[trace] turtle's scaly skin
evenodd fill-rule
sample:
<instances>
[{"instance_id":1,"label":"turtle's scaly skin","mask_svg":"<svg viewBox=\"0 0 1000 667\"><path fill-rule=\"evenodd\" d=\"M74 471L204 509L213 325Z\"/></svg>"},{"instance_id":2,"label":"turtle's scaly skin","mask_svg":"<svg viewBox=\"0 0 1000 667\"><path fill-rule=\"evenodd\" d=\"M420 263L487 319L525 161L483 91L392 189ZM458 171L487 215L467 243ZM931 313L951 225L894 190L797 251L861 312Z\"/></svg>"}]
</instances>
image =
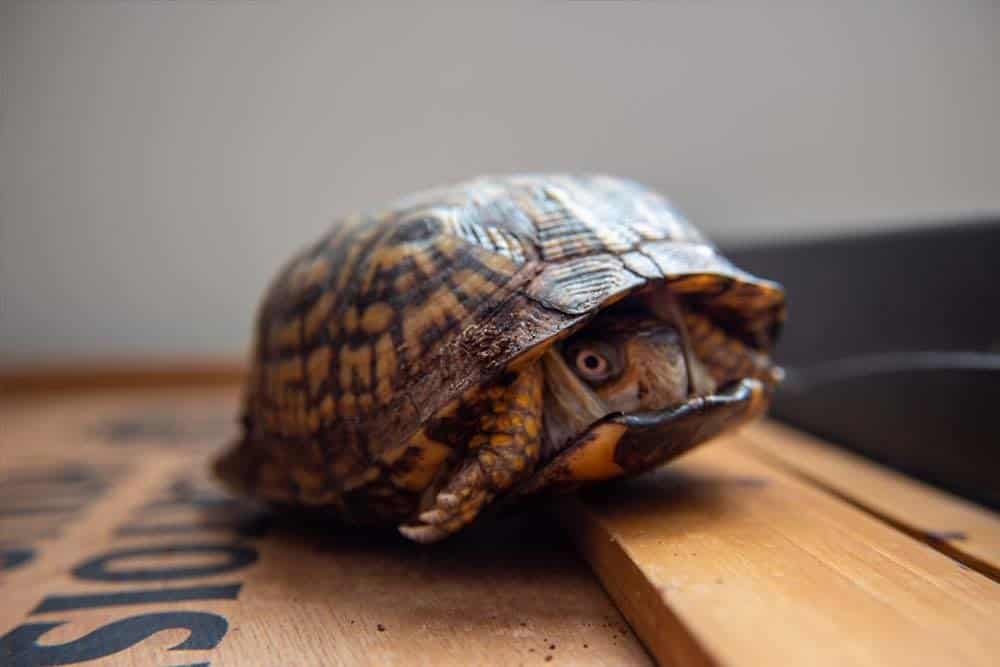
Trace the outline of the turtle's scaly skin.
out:
<instances>
[{"instance_id":1,"label":"turtle's scaly skin","mask_svg":"<svg viewBox=\"0 0 1000 667\"><path fill-rule=\"evenodd\" d=\"M528 405L541 381L531 364L555 342L586 322L603 307L649 284L668 284L671 292L702 315L707 327L696 339L711 338L715 327L726 332L729 346L768 351L784 317L784 297L780 287L737 269L656 194L632 182L606 177L526 175L481 179L407 198L384 211L350 217L290 262L272 283L258 314L252 370L245 394L243 439L216 466L224 480L250 494L274 503L329 507L347 521L365 523L410 521L427 498L462 475L477 474L461 464L472 456L484 464L475 469L498 475L498 491L530 472L539 455L523 442L506 450L501 445L538 426L540 404L530 406L513 421L505 411L517 395ZM723 365L744 363L734 351L730 358L710 346Z\"/></svg>"}]
</instances>

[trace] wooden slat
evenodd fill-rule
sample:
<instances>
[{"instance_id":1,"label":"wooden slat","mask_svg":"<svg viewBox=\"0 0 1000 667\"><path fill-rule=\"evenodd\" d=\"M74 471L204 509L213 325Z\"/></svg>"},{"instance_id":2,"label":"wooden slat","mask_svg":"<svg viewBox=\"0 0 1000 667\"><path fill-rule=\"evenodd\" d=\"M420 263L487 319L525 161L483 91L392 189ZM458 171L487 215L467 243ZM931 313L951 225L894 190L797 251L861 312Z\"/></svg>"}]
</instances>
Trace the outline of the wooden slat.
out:
<instances>
[{"instance_id":1,"label":"wooden slat","mask_svg":"<svg viewBox=\"0 0 1000 667\"><path fill-rule=\"evenodd\" d=\"M653 654L663 664L792 665L993 665L1000 654L1000 587L991 580L807 482L747 454L730 438L706 447L653 474L623 484L594 489L561 506L559 513L609 592Z\"/></svg>"},{"instance_id":2,"label":"wooden slat","mask_svg":"<svg viewBox=\"0 0 1000 667\"><path fill-rule=\"evenodd\" d=\"M505 518L431 549L408 542L394 534L351 533L328 525L269 519L247 503L227 501L204 477L206 458L234 432L236 390L129 395L113 394L21 400L0 410L0 510L70 501L77 505L71 513L19 515L16 529L0 516L0 547L35 556L0 575L0 635L64 621L42 634L35 653L0 654L0 664L210 665L649 665L652 661L585 564L542 512ZM140 548L150 550L144 555L121 555L104 569L113 573L166 569L149 580L95 581L93 559ZM215 574L176 573L177 568L227 563L226 553L243 554L244 561ZM216 646L169 650L189 637L178 621L195 622L198 637ZM162 590L193 589L195 597L229 595L229 599L164 600ZM146 632L164 622L175 629ZM62 645L96 631L90 640ZM203 545L203 552L184 553L191 546Z\"/></svg>"},{"instance_id":3,"label":"wooden slat","mask_svg":"<svg viewBox=\"0 0 1000 667\"><path fill-rule=\"evenodd\" d=\"M779 465L820 485L996 580L1000 580L1000 516L983 507L961 499L843 450L794 429L772 422L761 422L743 430L737 441L750 453L770 463Z\"/></svg>"},{"instance_id":4,"label":"wooden slat","mask_svg":"<svg viewBox=\"0 0 1000 667\"><path fill-rule=\"evenodd\" d=\"M0 366L0 398L6 399L23 396L133 389L161 390L168 387L232 385L239 382L246 373L246 365L238 360L203 360L193 359L188 361L166 360L159 363L140 361L129 363L118 360L110 363L92 362L68 363L45 366Z\"/></svg>"}]
</instances>

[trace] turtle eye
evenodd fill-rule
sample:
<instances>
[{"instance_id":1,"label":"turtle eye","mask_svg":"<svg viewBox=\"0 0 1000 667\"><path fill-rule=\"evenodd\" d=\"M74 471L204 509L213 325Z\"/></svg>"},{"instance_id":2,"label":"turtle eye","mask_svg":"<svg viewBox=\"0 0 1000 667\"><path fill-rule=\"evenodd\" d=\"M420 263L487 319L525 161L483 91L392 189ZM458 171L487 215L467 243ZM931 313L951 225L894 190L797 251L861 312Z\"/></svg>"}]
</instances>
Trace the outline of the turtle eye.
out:
<instances>
[{"instance_id":1,"label":"turtle eye","mask_svg":"<svg viewBox=\"0 0 1000 667\"><path fill-rule=\"evenodd\" d=\"M608 379L614 372L611 361L605 354L593 347L586 346L575 349L573 356L573 362L576 373L589 382L602 382Z\"/></svg>"}]
</instances>

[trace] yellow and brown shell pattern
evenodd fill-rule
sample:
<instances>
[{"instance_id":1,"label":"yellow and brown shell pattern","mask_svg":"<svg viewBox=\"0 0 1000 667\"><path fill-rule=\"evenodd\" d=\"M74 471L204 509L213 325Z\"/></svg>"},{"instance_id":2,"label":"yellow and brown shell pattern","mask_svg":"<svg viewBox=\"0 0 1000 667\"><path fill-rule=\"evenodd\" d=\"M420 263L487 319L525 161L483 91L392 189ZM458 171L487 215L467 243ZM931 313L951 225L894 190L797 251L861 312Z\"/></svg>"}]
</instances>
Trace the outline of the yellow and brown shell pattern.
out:
<instances>
[{"instance_id":1,"label":"yellow and brown shell pattern","mask_svg":"<svg viewBox=\"0 0 1000 667\"><path fill-rule=\"evenodd\" d=\"M501 420L505 438L537 431L537 414L508 409L511 391L527 406L539 390L537 378L510 372L540 355L555 341L616 300L651 283L664 283L756 349L768 350L784 317L784 297L779 287L734 267L659 195L633 182L607 176L529 175L478 179L405 198L384 211L348 217L285 266L269 288L258 314L252 368L245 395L243 437L216 467L229 484L271 503L324 507L351 523L398 522L411 519L430 489L437 489L484 433L484 420ZM511 468L531 466L537 458L513 458Z\"/></svg>"}]
</instances>

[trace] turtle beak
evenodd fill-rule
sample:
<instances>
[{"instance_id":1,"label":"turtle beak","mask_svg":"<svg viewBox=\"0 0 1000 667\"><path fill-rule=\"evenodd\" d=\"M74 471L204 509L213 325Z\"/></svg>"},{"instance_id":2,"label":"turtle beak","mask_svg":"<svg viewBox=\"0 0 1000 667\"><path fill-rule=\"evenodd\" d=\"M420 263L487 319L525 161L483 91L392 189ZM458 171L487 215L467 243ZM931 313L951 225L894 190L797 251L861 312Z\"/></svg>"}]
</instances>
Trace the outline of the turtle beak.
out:
<instances>
[{"instance_id":1,"label":"turtle beak","mask_svg":"<svg viewBox=\"0 0 1000 667\"><path fill-rule=\"evenodd\" d=\"M599 420L530 479L521 493L530 493L546 487L575 486L582 482L601 480L644 472L682 454L695 446L762 414L770 401L771 385L754 378L745 378L728 384L711 395L692 397L683 402L661 410L632 413L614 413Z\"/></svg>"}]
</instances>

